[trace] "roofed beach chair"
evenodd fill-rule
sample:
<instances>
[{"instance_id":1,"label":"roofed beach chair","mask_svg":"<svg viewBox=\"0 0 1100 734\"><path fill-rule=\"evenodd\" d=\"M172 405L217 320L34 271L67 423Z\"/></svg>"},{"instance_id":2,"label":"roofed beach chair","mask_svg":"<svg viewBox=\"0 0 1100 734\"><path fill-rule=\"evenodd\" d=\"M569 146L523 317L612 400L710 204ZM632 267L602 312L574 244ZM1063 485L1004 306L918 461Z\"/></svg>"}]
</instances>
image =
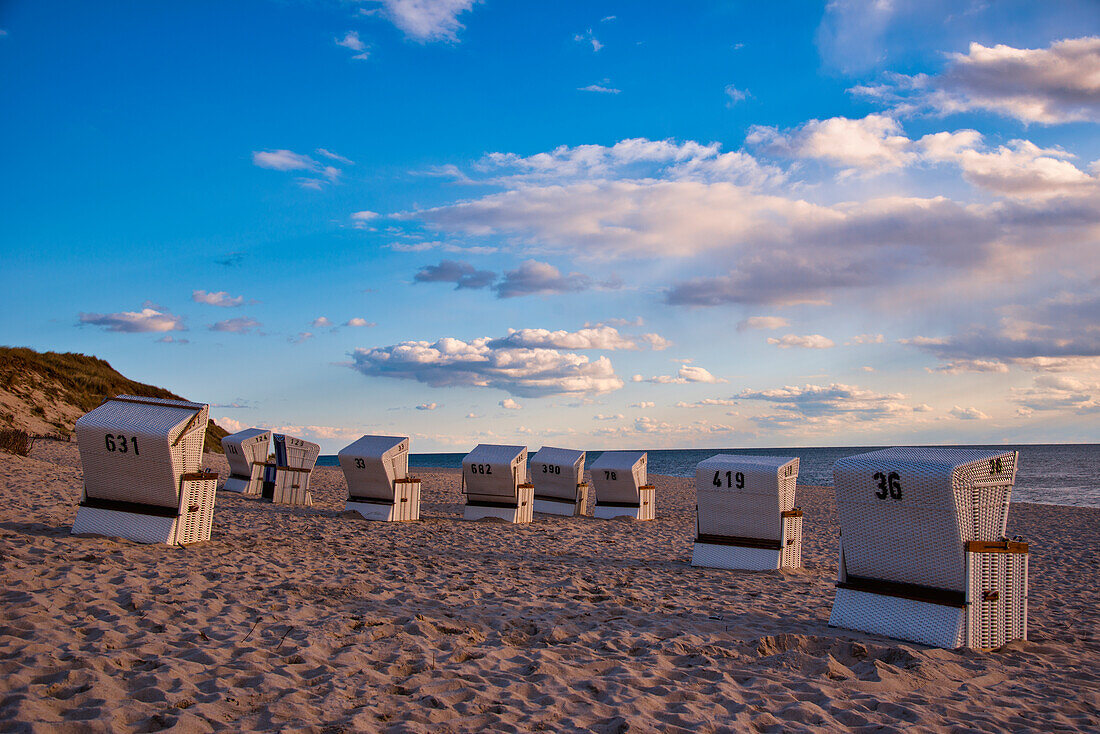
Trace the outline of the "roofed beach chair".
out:
<instances>
[{"instance_id":1,"label":"roofed beach chair","mask_svg":"<svg viewBox=\"0 0 1100 734\"><path fill-rule=\"evenodd\" d=\"M421 480L408 474L409 437L400 437L365 435L341 450L337 456L349 489L349 495L344 509L356 511L366 519L384 521L407 521L420 520Z\"/></svg>"},{"instance_id":2,"label":"roofed beach chair","mask_svg":"<svg viewBox=\"0 0 1100 734\"><path fill-rule=\"evenodd\" d=\"M320 451L320 445L295 437L275 433L273 437L275 461L266 463L262 496L273 503L303 506L312 506L312 498L309 488L310 477Z\"/></svg>"},{"instance_id":3,"label":"roofed beach chair","mask_svg":"<svg viewBox=\"0 0 1100 734\"><path fill-rule=\"evenodd\" d=\"M543 447L530 459L530 472L534 490L534 512L548 514L569 516L584 515L588 496L588 484L583 482L584 468L586 453L578 450L548 447Z\"/></svg>"},{"instance_id":4,"label":"roofed beach chair","mask_svg":"<svg viewBox=\"0 0 1100 734\"><path fill-rule=\"evenodd\" d=\"M796 568L801 566L802 511L794 507L799 458L719 454L698 463L696 474L697 512L697 533L691 561L693 566L757 571L780 568Z\"/></svg>"},{"instance_id":5,"label":"roofed beach chair","mask_svg":"<svg viewBox=\"0 0 1100 734\"><path fill-rule=\"evenodd\" d=\"M466 500L463 518L469 520L477 520L489 517L496 517L512 523L528 523L532 521L533 503L533 485L527 483L527 446L516 446L480 444L463 458L462 484Z\"/></svg>"},{"instance_id":6,"label":"roofed beach chair","mask_svg":"<svg viewBox=\"0 0 1100 734\"><path fill-rule=\"evenodd\" d=\"M209 405L184 401L122 395L108 399L75 422L84 480L84 490L71 533L89 533L121 537L143 543L188 544L210 539L218 474L200 471Z\"/></svg>"},{"instance_id":7,"label":"roofed beach chair","mask_svg":"<svg viewBox=\"0 0 1100 734\"><path fill-rule=\"evenodd\" d=\"M647 484L647 451L604 451L591 465L590 472L596 500L593 517L603 519L625 516L640 520L655 520L654 486Z\"/></svg>"},{"instance_id":8,"label":"roofed beach chair","mask_svg":"<svg viewBox=\"0 0 1100 734\"><path fill-rule=\"evenodd\" d=\"M272 431L256 428L250 428L221 438L221 443L232 474L225 480L223 490L239 493L249 496L258 496L262 493L264 468L268 457Z\"/></svg>"},{"instance_id":9,"label":"roofed beach chair","mask_svg":"<svg viewBox=\"0 0 1100 734\"><path fill-rule=\"evenodd\" d=\"M893 448L840 459L833 465L841 539L838 583L829 624L943 648L997 648L1012 640L1027 639L1027 600L1028 544L1005 538L1010 497L1017 468L1018 452L941 448Z\"/></svg>"}]
</instances>

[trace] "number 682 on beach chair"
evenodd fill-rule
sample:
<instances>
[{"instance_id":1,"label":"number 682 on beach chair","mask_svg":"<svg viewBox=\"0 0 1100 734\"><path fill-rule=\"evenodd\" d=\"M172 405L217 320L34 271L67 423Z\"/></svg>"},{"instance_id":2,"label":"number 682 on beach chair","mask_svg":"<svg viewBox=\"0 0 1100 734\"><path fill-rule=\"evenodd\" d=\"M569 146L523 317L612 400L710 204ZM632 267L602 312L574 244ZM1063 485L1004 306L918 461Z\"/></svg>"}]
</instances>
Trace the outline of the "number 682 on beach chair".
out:
<instances>
[{"instance_id":1,"label":"number 682 on beach chair","mask_svg":"<svg viewBox=\"0 0 1100 734\"><path fill-rule=\"evenodd\" d=\"M209 405L184 401L122 395L108 399L75 423L84 480L84 490L71 533L87 533L120 537L144 543L189 544L210 539L218 474L200 471Z\"/></svg>"},{"instance_id":2,"label":"number 682 on beach chair","mask_svg":"<svg viewBox=\"0 0 1100 734\"><path fill-rule=\"evenodd\" d=\"M466 499L463 517L467 520L478 520L490 517L499 518L511 523L530 523L533 516L533 485L527 483L527 465L528 451L526 446L494 445L480 444L463 458L462 483Z\"/></svg>"}]
</instances>

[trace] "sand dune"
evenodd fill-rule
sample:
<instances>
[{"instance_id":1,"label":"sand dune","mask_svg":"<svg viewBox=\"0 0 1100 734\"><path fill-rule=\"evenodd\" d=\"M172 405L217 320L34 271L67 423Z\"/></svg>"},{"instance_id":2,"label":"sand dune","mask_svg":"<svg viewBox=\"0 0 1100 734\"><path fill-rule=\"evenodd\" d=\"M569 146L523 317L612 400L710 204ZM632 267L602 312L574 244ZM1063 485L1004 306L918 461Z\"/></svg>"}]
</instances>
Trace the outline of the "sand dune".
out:
<instances>
[{"instance_id":1,"label":"sand dune","mask_svg":"<svg viewBox=\"0 0 1100 734\"><path fill-rule=\"evenodd\" d=\"M936 731L1100 730L1099 509L1016 504L1011 511L1010 530L1031 540L1031 640L994 653L942 651L827 627L836 570L837 524L830 489L801 487L798 502L806 511L803 571L759 573L696 569L688 566L694 529L694 493L690 480L655 476L658 520L651 523L537 516L531 526L463 522L458 470L424 471L423 521L412 524L369 523L342 513L346 489L338 468L320 468L314 474L315 509L284 508L219 493L212 541L183 549L68 534L82 482L75 444L43 443L27 458L4 456L0 464L0 544L3 584L0 612L0 731L227 731L257 729L309 731L793 731L826 729ZM225 473L224 458L207 455L216 469Z\"/></svg>"}]
</instances>

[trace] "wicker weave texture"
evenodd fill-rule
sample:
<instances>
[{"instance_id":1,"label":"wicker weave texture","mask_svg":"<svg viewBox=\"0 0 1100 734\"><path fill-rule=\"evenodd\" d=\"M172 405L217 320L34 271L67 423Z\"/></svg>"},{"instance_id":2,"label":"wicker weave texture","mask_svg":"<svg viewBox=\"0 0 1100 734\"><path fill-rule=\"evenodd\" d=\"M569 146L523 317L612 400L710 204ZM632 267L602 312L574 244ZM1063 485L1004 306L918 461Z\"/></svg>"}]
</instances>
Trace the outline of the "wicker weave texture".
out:
<instances>
[{"instance_id":1,"label":"wicker weave texture","mask_svg":"<svg viewBox=\"0 0 1100 734\"><path fill-rule=\"evenodd\" d=\"M217 478L196 480L186 480L182 481L180 512L178 523L176 543L184 545L210 540L212 528L217 484Z\"/></svg>"},{"instance_id":2,"label":"wicker weave texture","mask_svg":"<svg viewBox=\"0 0 1100 734\"><path fill-rule=\"evenodd\" d=\"M175 544L177 518L155 516L81 506L77 510L71 534L93 534L125 538L136 542L151 544Z\"/></svg>"},{"instance_id":3,"label":"wicker weave texture","mask_svg":"<svg viewBox=\"0 0 1100 734\"><path fill-rule=\"evenodd\" d=\"M1012 640L1027 640L1028 590L1028 555L1024 553L980 553L967 553L969 582L967 616L967 646L980 649L997 649Z\"/></svg>"},{"instance_id":4,"label":"wicker weave texture","mask_svg":"<svg viewBox=\"0 0 1100 734\"><path fill-rule=\"evenodd\" d=\"M75 422L86 492L89 497L154 505L172 508L178 507L180 480L183 474L197 471L200 465L208 415L208 405L180 401L121 396L110 399Z\"/></svg>"},{"instance_id":5,"label":"wicker weave texture","mask_svg":"<svg viewBox=\"0 0 1100 734\"><path fill-rule=\"evenodd\" d=\"M967 583L964 544L970 540L998 540L1003 533L1008 498L1016 463L1015 452L1001 452L920 448L912 449L890 449L841 459L834 464L834 480L848 573L859 576L964 592Z\"/></svg>"},{"instance_id":6,"label":"wicker weave texture","mask_svg":"<svg viewBox=\"0 0 1100 734\"><path fill-rule=\"evenodd\" d=\"M519 486L526 483L528 450L525 446L480 444L463 458L463 482L465 491L469 499L474 501L507 502L516 500L519 495Z\"/></svg>"},{"instance_id":7,"label":"wicker weave texture","mask_svg":"<svg viewBox=\"0 0 1100 734\"><path fill-rule=\"evenodd\" d=\"M526 485L517 488L516 504L512 507L490 507L467 504L464 509L463 519L468 520L480 520L486 518L498 518L510 523L523 524L533 522L533 487Z\"/></svg>"},{"instance_id":8,"label":"wicker weave texture","mask_svg":"<svg viewBox=\"0 0 1100 734\"><path fill-rule=\"evenodd\" d=\"M962 646L965 641L966 611L960 608L847 589L837 588L829 625L911 641L931 646L952 649Z\"/></svg>"},{"instance_id":9,"label":"wicker weave texture","mask_svg":"<svg viewBox=\"0 0 1100 734\"><path fill-rule=\"evenodd\" d=\"M295 437L278 434L274 434L274 441L276 457L276 463L280 466L312 470L320 453L320 448L319 444Z\"/></svg>"},{"instance_id":10,"label":"wicker weave texture","mask_svg":"<svg viewBox=\"0 0 1100 734\"><path fill-rule=\"evenodd\" d=\"M339 452L338 460L348 486L349 496L390 500L395 499L395 481L408 478L408 459L410 444L410 437L376 436L367 435L362 437Z\"/></svg>"},{"instance_id":11,"label":"wicker weave texture","mask_svg":"<svg viewBox=\"0 0 1100 734\"><path fill-rule=\"evenodd\" d=\"M776 569L780 566L781 552L776 550L712 544L694 542L691 562L691 566L732 570L762 571Z\"/></svg>"},{"instance_id":12,"label":"wicker weave texture","mask_svg":"<svg viewBox=\"0 0 1100 734\"><path fill-rule=\"evenodd\" d=\"M538 514L547 514L559 516L586 516L589 494L589 488L585 483L575 487L575 499L569 500L561 500L561 498L549 499L542 499L536 496L534 500L534 512Z\"/></svg>"},{"instance_id":13,"label":"wicker weave texture","mask_svg":"<svg viewBox=\"0 0 1100 734\"><path fill-rule=\"evenodd\" d=\"M576 500L577 487L583 480L586 452L577 450L548 447L542 447L530 460L530 478L535 487L535 494L540 496L555 497Z\"/></svg>"},{"instance_id":14,"label":"wicker weave texture","mask_svg":"<svg viewBox=\"0 0 1100 734\"><path fill-rule=\"evenodd\" d=\"M275 471L274 488L272 499L272 504L283 504L297 506L312 506L312 497L309 488L310 472L293 471L287 468L276 467Z\"/></svg>"},{"instance_id":15,"label":"wicker weave texture","mask_svg":"<svg viewBox=\"0 0 1100 734\"><path fill-rule=\"evenodd\" d=\"M221 438L221 442L231 473L239 475L250 475L252 466L256 463L262 463L267 460L272 433L268 430L254 428L250 428Z\"/></svg>"},{"instance_id":16,"label":"wicker weave texture","mask_svg":"<svg viewBox=\"0 0 1100 734\"><path fill-rule=\"evenodd\" d=\"M593 510L593 517L597 519L613 519L619 517L629 517L641 521L655 520L655 488L648 485L639 488L637 506L625 506L601 505L598 500Z\"/></svg>"},{"instance_id":17,"label":"wicker weave texture","mask_svg":"<svg viewBox=\"0 0 1100 734\"><path fill-rule=\"evenodd\" d=\"M783 547L780 562L780 566L784 568L802 568L802 534L803 516L788 516L783 518Z\"/></svg>"},{"instance_id":18,"label":"wicker weave texture","mask_svg":"<svg viewBox=\"0 0 1100 734\"><path fill-rule=\"evenodd\" d=\"M245 477L230 476L226 478L222 489L226 491L243 494L247 496L257 496L261 494L262 490L265 466L260 463L251 465L249 474Z\"/></svg>"},{"instance_id":19,"label":"wicker weave texture","mask_svg":"<svg viewBox=\"0 0 1100 734\"><path fill-rule=\"evenodd\" d=\"M421 482L398 482L392 504L377 502L359 502L348 500L345 507L345 511L355 511L368 520L395 522L410 521L420 520L421 489Z\"/></svg>"},{"instance_id":20,"label":"wicker weave texture","mask_svg":"<svg viewBox=\"0 0 1100 734\"><path fill-rule=\"evenodd\" d=\"M698 463L696 473L698 527L700 534L735 536L783 540L780 512L791 510L794 504L799 459L791 457L747 456L720 454Z\"/></svg>"},{"instance_id":21,"label":"wicker weave texture","mask_svg":"<svg viewBox=\"0 0 1100 734\"><path fill-rule=\"evenodd\" d=\"M640 488L647 485L647 452L635 451L606 451L593 462L590 468L591 481L597 504L606 502L635 503L639 502Z\"/></svg>"}]
</instances>

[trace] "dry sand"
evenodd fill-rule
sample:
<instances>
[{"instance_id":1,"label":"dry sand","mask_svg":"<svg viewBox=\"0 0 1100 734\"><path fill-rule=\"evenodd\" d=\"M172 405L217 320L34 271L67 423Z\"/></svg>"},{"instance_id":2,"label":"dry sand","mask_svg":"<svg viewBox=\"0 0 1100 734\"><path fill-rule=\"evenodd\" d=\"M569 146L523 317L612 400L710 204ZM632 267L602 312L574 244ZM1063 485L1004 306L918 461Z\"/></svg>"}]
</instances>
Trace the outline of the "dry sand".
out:
<instances>
[{"instance_id":1,"label":"dry sand","mask_svg":"<svg viewBox=\"0 0 1100 734\"><path fill-rule=\"evenodd\" d=\"M531 526L463 522L458 470L423 471L423 521L410 524L367 523L341 513L346 490L339 468L315 471L312 509L279 507L219 492L212 541L183 549L69 534L82 483L75 444L39 443L30 458L0 458L0 546L4 589L0 612L0 731L230 731L250 729L312 731L794 731L822 729L936 731L1100 731L1099 509L1015 504L1009 530L1032 541L1030 639L993 653L939 650L827 627L836 570L837 527L831 490L800 487L798 502L806 512L803 571L754 573L690 568L695 505L691 480L657 476L657 521L646 523L538 516ZM208 455L211 465L225 473L224 459Z\"/></svg>"}]
</instances>

